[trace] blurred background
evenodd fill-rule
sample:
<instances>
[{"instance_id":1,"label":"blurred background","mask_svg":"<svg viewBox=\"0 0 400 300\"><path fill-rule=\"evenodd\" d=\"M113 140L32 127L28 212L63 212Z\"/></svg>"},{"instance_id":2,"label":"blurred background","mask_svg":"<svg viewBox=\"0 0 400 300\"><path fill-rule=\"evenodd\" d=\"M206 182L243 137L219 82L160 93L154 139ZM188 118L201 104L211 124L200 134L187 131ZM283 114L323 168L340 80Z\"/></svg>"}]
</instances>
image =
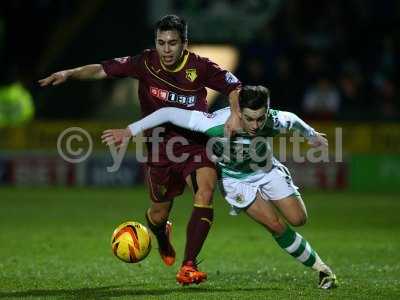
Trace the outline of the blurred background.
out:
<instances>
[{"instance_id":1,"label":"blurred background","mask_svg":"<svg viewBox=\"0 0 400 300\"><path fill-rule=\"evenodd\" d=\"M102 61L109 58L133 55L154 46L153 24L163 15L173 13L183 16L189 23L189 39L191 50L210 58L231 71L245 84L261 84L270 88L272 105L276 109L293 111L320 131L329 133L331 161L314 164L293 162L289 157L286 163L291 170L297 184L307 188L333 190L395 190L400 180L400 2L395 0L308 1L304 0L168 0L135 1L75 0L14 0L1 2L0 11L0 186L129 186L142 183L142 165L137 161L134 149L130 149L118 172L108 173L105 167L112 165L111 156L100 142L100 135L103 130L112 127L124 127L138 118L140 114L137 98L137 83L131 79L80 82L76 81L55 87L40 88L36 81L56 71ZM93 152L86 161L76 164L63 160L57 152L57 138L68 127L81 127L88 131L93 139ZM226 97L216 94L209 97L210 111L227 105ZM87 141L75 140L73 146L77 149L86 146ZM339 147L344 151L338 160L333 157ZM341 128L342 135L338 138L336 128Z\"/></svg>"}]
</instances>

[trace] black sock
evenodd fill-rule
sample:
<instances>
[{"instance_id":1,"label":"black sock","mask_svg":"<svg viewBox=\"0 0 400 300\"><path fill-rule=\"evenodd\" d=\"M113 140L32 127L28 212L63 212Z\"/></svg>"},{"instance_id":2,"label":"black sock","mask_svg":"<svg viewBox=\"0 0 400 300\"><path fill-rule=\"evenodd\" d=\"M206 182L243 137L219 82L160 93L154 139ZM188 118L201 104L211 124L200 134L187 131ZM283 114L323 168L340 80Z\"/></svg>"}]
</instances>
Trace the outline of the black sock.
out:
<instances>
[{"instance_id":1,"label":"black sock","mask_svg":"<svg viewBox=\"0 0 400 300\"><path fill-rule=\"evenodd\" d=\"M149 211L147 211L145 215L147 222L147 224L150 229L155 236L157 240L159 247L161 247L165 244L167 240L166 229L166 225L167 221L164 221L164 222L160 224L156 224L152 221L150 216L149 215Z\"/></svg>"}]
</instances>

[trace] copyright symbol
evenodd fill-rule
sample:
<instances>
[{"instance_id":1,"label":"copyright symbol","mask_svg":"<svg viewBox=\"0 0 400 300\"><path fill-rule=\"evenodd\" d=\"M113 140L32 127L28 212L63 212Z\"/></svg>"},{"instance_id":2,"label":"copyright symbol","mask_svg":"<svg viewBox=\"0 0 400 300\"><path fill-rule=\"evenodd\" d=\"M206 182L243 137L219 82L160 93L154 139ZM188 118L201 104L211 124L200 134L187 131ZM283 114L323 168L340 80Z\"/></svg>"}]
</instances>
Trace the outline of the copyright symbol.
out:
<instances>
[{"instance_id":1,"label":"copyright symbol","mask_svg":"<svg viewBox=\"0 0 400 300\"><path fill-rule=\"evenodd\" d=\"M58 136L57 143L57 149L60 156L66 161L72 163L79 163L83 161L89 157L92 151L93 147L93 142L91 137L87 131L79 127L70 127L65 130Z\"/></svg>"}]
</instances>

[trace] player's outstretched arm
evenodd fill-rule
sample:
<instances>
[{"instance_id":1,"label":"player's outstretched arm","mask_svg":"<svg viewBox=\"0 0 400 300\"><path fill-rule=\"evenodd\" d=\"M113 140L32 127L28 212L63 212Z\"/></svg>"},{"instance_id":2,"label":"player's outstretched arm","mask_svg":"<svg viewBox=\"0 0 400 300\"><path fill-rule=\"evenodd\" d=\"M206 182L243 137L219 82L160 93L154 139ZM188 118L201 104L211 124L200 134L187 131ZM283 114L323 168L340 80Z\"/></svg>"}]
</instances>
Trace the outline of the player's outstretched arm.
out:
<instances>
[{"instance_id":1,"label":"player's outstretched arm","mask_svg":"<svg viewBox=\"0 0 400 300\"><path fill-rule=\"evenodd\" d=\"M131 124L125 129L109 129L104 131L102 137L102 141L108 145L117 145L118 148L131 138L130 137L139 135L143 131L156 127L165 123L171 123L179 127L185 128L190 130L209 134L208 130L212 128L217 127L225 123L227 118L227 114L221 114L220 117L215 117L215 114L208 114L198 111L193 111L171 107L166 107L158 110L138 121Z\"/></svg>"},{"instance_id":2,"label":"player's outstretched arm","mask_svg":"<svg viewBox=\"0 0 400 300\"><path fill-rule=\"evenodd\" d=\"M64 70L54 73L49 76L38 81L38 82L42 87L50 85L57 85L62 83L70 79L84 80L97 79L102 79L107 77L107 76L101 64L90 64L92 65L87 65L79 67L72 69Z\"/></svg>"},{"instance_id":3,"label":"player's outstretched arm","mask_svg":"<svg viewBox=\"0 0 400 300\"><path fill-rule=\"evenodd\" d=\"M210 123L207 118L202 112L198 111L192 111L178 108L170 107L166 107L158 110L149 115L142 119L129 125L128 127L131 131L132 135L136 135L139 133L148 129L156 127L165 123L171 123L179 127L185 128L193 131L204 132L208 129L207 127L207 123Z\"/></svg>"},{"instance_id":4,"label":"player's outstretched arm","mask_svg":"<svg viewBox=\"0 0 400 300\"><path fill-rule=\"evenodd\" d=\"M108 146L115 145L119 148L129 140L133 136L137 136L142 132L149 129L156 127L165 123L171 123L177 126L192 130L196 130L195 122L191 122L192 116L195 113L203 114L201 112L185 110L183 109L168 107L165 108L162 108L156 111L142 119L129 125L126 129L109 129L104 131L102 137L102 142L108 145Z\"/></svg>"},{"instance_id":5,"label":"player's outstretched arm","mask_svg":"<svg viewBox=\"0 0 400 300\"><path fill-rule=\"evenodd\" d=\"M282 111L277 111L276 118L274 125L275 129L282 129L295 130L299 132L303 136L307 139L309 144L313 147L321 147L319 146L328 147L328 141L326 137L326 134L322 133L316 131L309 125L295 114L290 112Z\"/></svg>"}]
</instances>

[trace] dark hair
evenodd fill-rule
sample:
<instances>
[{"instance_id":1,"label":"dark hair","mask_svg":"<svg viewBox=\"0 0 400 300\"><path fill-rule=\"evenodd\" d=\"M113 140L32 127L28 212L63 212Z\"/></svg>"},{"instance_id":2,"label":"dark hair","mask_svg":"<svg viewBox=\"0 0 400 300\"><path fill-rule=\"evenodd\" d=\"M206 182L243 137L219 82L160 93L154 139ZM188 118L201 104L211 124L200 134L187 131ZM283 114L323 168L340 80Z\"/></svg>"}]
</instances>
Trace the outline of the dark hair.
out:
<instances>
[{"instance_id":1,"label":"dark hair","mask_svg":"<svg viewBox=\"0 0 400 300\"><path fill-rule=\"evenodd\" d=\"M184 42L188 40L188 26L185 20L175 15L167 15L163 17L155 24L154 33L156 38L157 34L157 30L162 31L175 30L178 32L182 42Z\"/></svg>"},{"instance_id":2,"label":"dark hair","mask_svg":"<svg viewBox=\"0 0 400 300\"><path fill-rule=\"evenodd\" d=\"M262 86L252 86L246 85L241 88L239 95L239 101L240 109L248 108L254 110L259 109L263 107L269 108L270 100L270 95L269 91L266 87Z\"/></svg>"}]
</instances>

